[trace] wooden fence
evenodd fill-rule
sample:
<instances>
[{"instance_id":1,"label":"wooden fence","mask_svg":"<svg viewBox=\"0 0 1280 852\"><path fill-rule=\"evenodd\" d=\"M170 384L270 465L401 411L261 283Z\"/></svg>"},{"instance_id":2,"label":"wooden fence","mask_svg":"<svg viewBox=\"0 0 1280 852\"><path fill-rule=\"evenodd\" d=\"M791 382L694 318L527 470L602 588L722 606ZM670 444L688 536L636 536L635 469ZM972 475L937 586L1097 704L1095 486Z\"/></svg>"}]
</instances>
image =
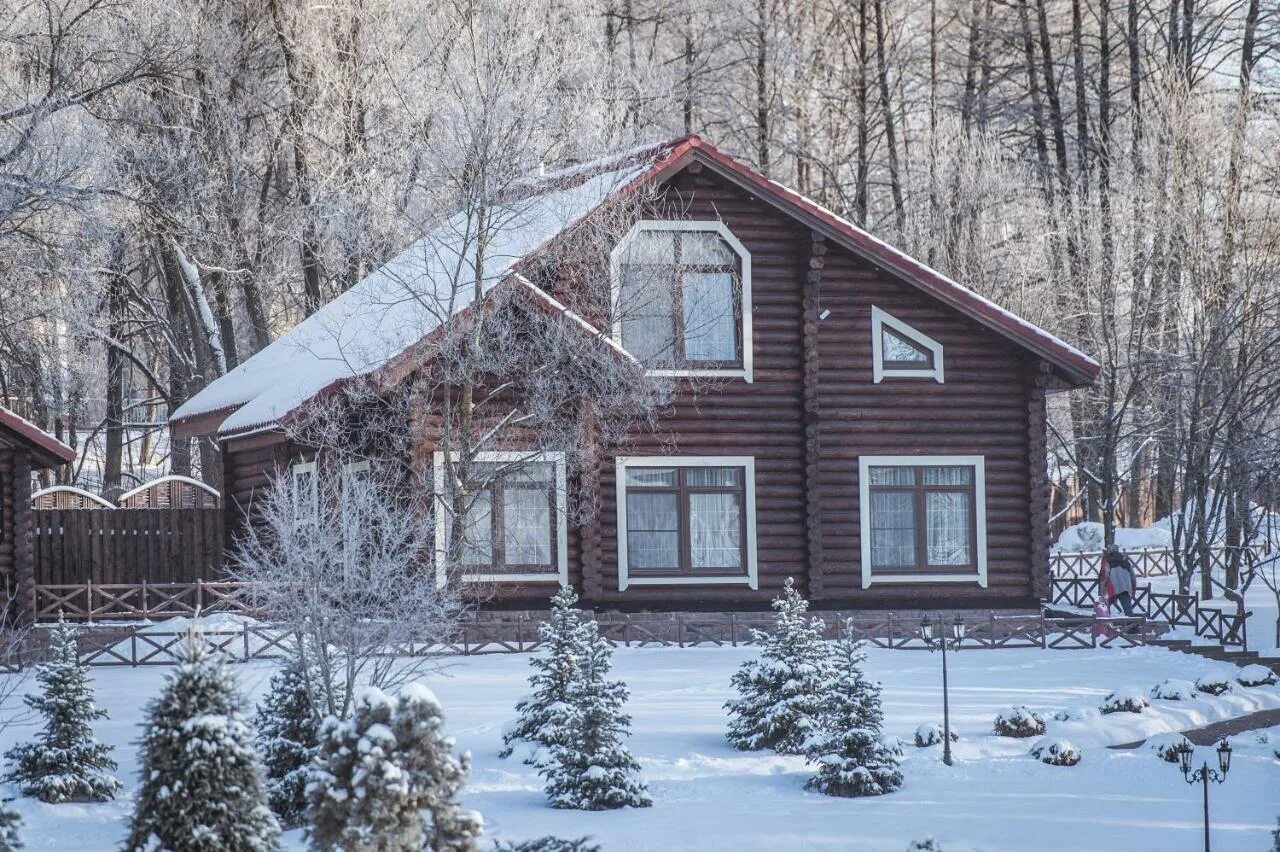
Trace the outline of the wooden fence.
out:
<instances>
[{"instance_id":1,"label":"wooden fence","mask_svg":"<svg viewBox=\"0 0 1280 852\"><path fill-rule=\"evenodd\" d=\"M1235 610L1218 607L1201 607L1198 598L1191 594L1153 592L1148 585L1137 589L1134 601L1134 609L1146 618L1176 627L1180 626L1193 628L1197 636L1213 640L1224 646L1239 646L1247 650L1247 619L1250 612L1239 613ZM1063 606L1089 611L1098 600L1099 590L1098 578L1056 577L1051 582L1050 606Z\"/></svg>"},{"instance_id":2,"label":"wooden fence","mask_svg":"<svg viewBox=\"0 0 1280 852\"><path fill-rule=\"evenodd\" d=\"M223 576L223 512L222 508L106 509L33 509L35 580L37 587L95 584L99 586L171 583L190 584Z\"/></svg>"},{"instance_id":3,"label":"wooden fence","mask_svg":"<svg viewBox=\"0 0 1280 852\"><path fill-rule=\"evenodd\" d=\"M1103 551L1059 551L1050 554L1050 575L1055 578L1089 578L1098 576L1104 555ZM1177 574L1177 552L1171 548L1134 548L1123 551L1134 564L1139 577L1173 576ZM1208 555L1212 573L1224 572L1233 548L1220 545L1209 548ZM1250 547L1251 555L1259 556L1263 555L1262 547Z\"/></svg>"}]
</instances>

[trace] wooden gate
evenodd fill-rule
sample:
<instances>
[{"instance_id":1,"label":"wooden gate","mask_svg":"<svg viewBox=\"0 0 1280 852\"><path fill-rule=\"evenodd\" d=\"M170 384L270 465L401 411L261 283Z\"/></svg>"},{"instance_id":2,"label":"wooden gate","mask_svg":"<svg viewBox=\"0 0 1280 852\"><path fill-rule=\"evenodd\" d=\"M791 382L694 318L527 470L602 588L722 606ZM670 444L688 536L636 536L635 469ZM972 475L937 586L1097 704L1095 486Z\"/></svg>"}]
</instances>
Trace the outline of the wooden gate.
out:
<instances>
[{"instance_id":1,"label":"wooden gate","mask_svg":"<svg viewBox=\"0 0 1280 852\"><path fill-rule=\"evenodd\" d=\"M37 586L81 584L193 583L198 580L216 580L224 578L223 529L223 510L219 508L109 509L37 509L33 511L35 580Z\"/></svg>"}]
</instances>

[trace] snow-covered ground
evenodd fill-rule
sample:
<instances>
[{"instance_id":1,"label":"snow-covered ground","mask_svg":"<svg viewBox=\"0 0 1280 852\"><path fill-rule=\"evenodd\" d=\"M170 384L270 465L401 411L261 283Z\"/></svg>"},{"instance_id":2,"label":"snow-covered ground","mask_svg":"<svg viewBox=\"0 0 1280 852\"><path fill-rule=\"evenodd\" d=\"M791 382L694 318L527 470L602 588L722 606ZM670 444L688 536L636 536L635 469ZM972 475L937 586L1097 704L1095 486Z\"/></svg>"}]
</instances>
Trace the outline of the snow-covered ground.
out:
<instances>
[{"instance_id":1,"label":"snow-covered ground","mask_svg":"<svg viewBox=\"0 0 1280 852\"><path fill-rule=\"evenodd\" d=\"M651 809L601 813L558 811L546 807L538 777L526 765L496 758L503 725L511 720L514 701L526 692L527 655L456 658L447 673L426 679L446 707L450 729L475 760L466 804L483 812L492 838L592 835L607 850L902 850L914 839L934 835L946 850L1171 850L1200 848L1199 788L1186 785L1177 769L1142 749L1122 751L1103 747L1280 705L1280 688L1264 687L1186 701L1157 701L1142 715L1116 714L1074 722L1049 722L1049 732L1067 736L1084 751L1081 765L1062 769L1038 763L1025 754L1034 741L997 738L989 733L995 713L1009 704L1024 704L1049 716L1058 709L1095 708L1112 689L1148 689L1167 678L1194 680L1205 673L1235 673L1235 666L1153 648L1052 651L1037 650L963 651L950 655L952 724L960 735L953 768L940 764L940 749L907 746L902 791L879 799L841 800L803 791L807 773L800 758L733 751L723 739L730 673L755 651L746 648L618 649L615 672L632 687L633 750L642 763L656 804ZM1242 734L1227 785L1212 790L1214 848L1226 851L1267 849L1280 807L1280 730L1274 730L1267 745ZM886 732L908 740L921 723L941 721L940 658L924 652L871 649L867 670L885 683ZM101 805L46 805L20 798L28 849L88 851L118 848L131 804L127 799ZM136 783L136 748L143 705L159 691L166 669L95 669L99 702L111 713L97 733L117 748L121 776L131 789ZM236 666L244 690L260 696L273 669L267 662ZM11 726L0 737L4 749L30 734L31 726ZM300 833L287 835L290 848L302 848Z\"/></svg>"}]
</instances>

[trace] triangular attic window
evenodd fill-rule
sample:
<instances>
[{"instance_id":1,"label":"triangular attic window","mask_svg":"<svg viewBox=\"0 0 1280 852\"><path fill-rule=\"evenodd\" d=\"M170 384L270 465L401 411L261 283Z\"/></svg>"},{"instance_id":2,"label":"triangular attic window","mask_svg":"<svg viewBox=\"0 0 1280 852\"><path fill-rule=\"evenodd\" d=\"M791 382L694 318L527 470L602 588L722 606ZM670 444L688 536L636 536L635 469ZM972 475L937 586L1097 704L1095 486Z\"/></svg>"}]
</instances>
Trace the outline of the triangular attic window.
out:
<instances>
[{"instance_id":1,"label":"triangular attic window","mask_svg":"<svg viewBox=\"0 0 1280 852\"><path fill-rule=\"evenodd\" d=\"M922 367L932 367L932 353L913 342L887 328L882 328L882 340L883 362L884 366L904 366L909 368Z\"/></svg>"},{"instance_id":2,"label":"triangular attic window","mask_svg":"<svg viewBox=\"0 0 1280 852\"><path fill-rule=\"evenodd\" d=\"M878 383L887 378L931 378L939 383L943 383L943 347L937 341L877 307L872 307L873 381Z\"/></svg>"}]
</instances>

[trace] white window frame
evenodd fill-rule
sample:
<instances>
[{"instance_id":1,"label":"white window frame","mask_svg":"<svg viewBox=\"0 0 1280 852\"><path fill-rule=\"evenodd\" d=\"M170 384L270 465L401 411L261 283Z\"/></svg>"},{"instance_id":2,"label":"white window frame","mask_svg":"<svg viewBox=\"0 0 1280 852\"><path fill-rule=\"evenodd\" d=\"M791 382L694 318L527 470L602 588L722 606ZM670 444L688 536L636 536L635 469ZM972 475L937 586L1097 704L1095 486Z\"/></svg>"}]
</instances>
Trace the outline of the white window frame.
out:
<instances>
[{"instance_id":1,"label":"white window frame","mask_svg":"<svg viewBox=\"0 0 1280 852\"><path fill-rule=\"evenodd\" d=\"M626 591L629 586L744 584L754 590L758 588L755 477L754 456L620 456L615 459L616 479L616 522L618 550L619 591ZM738 467L744 470L744 490L746 538L746 570L744 574L731 576L719 575L669 577L653 576L630 576L628 564L627 501L626 470L632 467Z\"/></svg>"},{"instance_id":2,"label":"white window frame","mask_svg":"<svg viewBox=\"0 0 1280 852\"><path fill-rule=\"evenodd\" d=\"M871 315L873 358L873 383L880 383L886 378L931 378L940 383L944 383L944 350L942 344L876 306L872 306ZM932 353L933 367L919 369L885 368L883 362L883 331L886 327Z\"/></svg>"},{"instance_id":3,"label":"white window frame","mask_svg":"<svg viewBox=\"0 0 1280 852\"><path fill-rule=\"evenodd\" d=\"M556 582L563 587L568 587L568 531L566 454L561 451L487 451L476 453L473 461L480 463L550 463L554 465L556 498L555 503L556 525L557 573L463 573L461 582L498 582L505 583L528 582ZM435 537L436 573L437 585L442 589L447 581L445 566L447 560L448 510L444 505L445 481L444 452L436 451L433 455L435 497L436 501Z\"/></svg>"},{"instance_id":4,"label":"white window frame","mask_svg":"<svg viewBox=\"0 0 1280 852\"><path fill-rule=\"evenodd\" d=\"M864 456L859 457L859 500L862 588L868 588L874 583L975 583L982 588L988 587L987 562L987 542L985 476L985 455ZM871 556L871 530L870 467L965 466L974 469L975 550L977 570L976 574L929 573L887 573L883 571L873 571Z\"/></svg>"},{"instance_id":5,"label":"white window frame","mask_svg":"<svg viewBox=\"0 0 1280 852\"><path fill-rule=\"evenodd\" d=\"M370 461L365 460L345 462L341 468L341 493L342 505L340 509L343 514L344 551L347 543L347 532L350 528L352 520L347 513L348 509L348 490L352 475L358 473L368 473L371 469ZM351 580L351 563L347 560L344 564L344 577L349 583ZM344 552L344 560L351 554Z\"/></svg>"},{"instance_id":6,"label":"white window frame","mask_svg":"<svg viewBox=\"0 0 1280 852\"><path fill-rule=\"evenodd\" d=\"M741 378L750 384L753 380L752 279L750 252L722 220L643 220L637 222L612 250L610 256L612 304L616 307L620 299L621 283L620 267L626 251L639 234L654 231L677 232L707 232L716 234L725 241L738 257L741 274L740 288L742 360L742 368L674 369L648 369L648 375L667 377L702 377ZM615 309L611 335L615 343L622 348L622 322Z\"/></svg>"},{"instance_id":7,"label":"white window frame","mask_svg":"<svg viewBox=\"0 0 1280 852\"><path fill-rule=\"evenodd\" d=\"M311 474L309 499L312 519L318 521L319 517L318 470L316 461L309 462L298 462L290 465L291 486L294 491L294 496L297 500L298 479L301 474Z\"/></svg>"}]
</instances>

